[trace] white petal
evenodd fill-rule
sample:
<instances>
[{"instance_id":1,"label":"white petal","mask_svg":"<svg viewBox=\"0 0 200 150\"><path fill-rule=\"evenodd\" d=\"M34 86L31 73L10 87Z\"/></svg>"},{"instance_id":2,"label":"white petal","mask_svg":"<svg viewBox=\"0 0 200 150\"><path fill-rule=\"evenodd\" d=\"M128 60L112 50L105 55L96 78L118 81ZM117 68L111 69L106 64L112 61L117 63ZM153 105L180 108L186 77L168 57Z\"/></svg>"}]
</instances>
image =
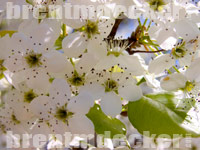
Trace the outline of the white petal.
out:
<instances>
[{"instance_id":1,"label":"white petal","mask_svg":"<svg viewBox=\"0 0 200 150\"><path fill-rule=\"evenodd\" d=\"M141 64L141 62L140 62L138 57L136 56L123 56L125 55L119 57L120 61L118 62L120 62L120 66L118 67L123 67L123 69L125 69L127 71L133 73L131 74L137 76L139 75L143 75L144 73L144 69Z\"/></svg>"},{"instance_id":2,"label":"white petal","mask_svg":"<svg viewBox=\"0 0 200 150\"><path fill-rule=\"evenodd\" d=\"M185 76L183 74L179 73L173 73L175 74L170 74L170 75L162 79L160 84L162 89L169 91L174 91L179 89L180 88L184 88L187 80Z\"/></svg>"},{"instance_id":3,"label":"white petal","mask_svg":"<svg viewBox=\"0 0 200 150\"><path fill-rule=\"evenodd\" d=\"M66 122L65 124L63 121L57 120L55 117L53 120L52 118L49 122L52 127L52 131L56 134L64 135L63 134L63 133L68 132L69 132L69 128Z\"/></svg>"},{"instance_id":4,"label":"white petal","mask_svg":"<svg viewBox=\"0 0 200 150\"><path fill-rule=\"evenodd\" d=\"M45 63L47 67L47 70L50 72L58 72L63 71L65 67L68 62L65 56L59 52L55 51L52 51L50 52L46 54L45 54L44 58L45 56L46 61Z\"/></svg>"},{"instance_id":5,"label":"white petal","mask_svg":"<svg viewBox=\"0 0 200 150\"><path fill-rule=\"evenodd\" d=\"M24 81L26 81L26 78L24 76L26 73L26 71L22 71L15 73L11 75L10 74L6 74L6 75L11 81L12 82L8 81L11 83L12 83L12 84L15 88L19 89L18 86L18 84Z\"/></svg>"},{"instance_id":6,"label":"white petal","mask_svg":"<svg viewBox=\"0 0 200 150\"><path fill-rule=\"evenodd\" d=\"M19 30L19 31L23 33L29 37L31 37L32 41L38 45L39 43L43 44L41 45L41 49L49 48L50 47L54 46L54 44L57 38L59 37L60 33L60 23L56 20L48 19L44 21L43 21L39 24L37 19L34 19L25 21L20 25Z\"/></svg>"},{"instance_id":7,"label":"white petal","mask_svg":"<svg viewBox=\"0 0 200 150\"><path fill-rule=\"evenodd\" d=\"M84 93L86 92L79 94L78 96L74 97L73 98L68 104L68 109L72 111L73 112L80 114L84 114L83 115L88 113L90 109L90 108L94 106L94 101L95 101L91 95L90 93Z\"/></svg>"},{"instance_id":8,"label":"white petal","mask_svg":"<svg viewBox=\"0 0 200 150\"><path fill-rule=\"evenodd\" d=\"M1 38L0 39L0 59L4 59L8 57L9 53L9 52L12 50L8 48L10 48L9 45L12 45L8 43L11 42L9 35L7 35Z\"/></svg>"},{"instance_id":9,"label":"white petal","mask_svg":"<svg viewBox=\"0 0 200 150\"><path fill-rule=\"evenodd\" d=\"M62 46L65 54L66 54L67 57L71 58L75 57L79 57L86 49L87 48L87 44L88 42L86 41L86 37L83 37L83 33L79 32L76 32L71 34L66 37L65 38L62 42Z\"/></svg>"},{"instance_id":10,"label":"white petal","mask_svg":"<svg viewBox=\"0 0 200 150\"><path fill-rule=\"evenodd\" d=\"M101 59L100 62L94 67L98 70L102 70L107 69L105 70L112 68L110 67L114 66L118 64L116 57L112 55L108 55L110 56L107 56Z\"/></svg>"},{"instance_id":11,"label":"white petal","mask_svg":"<svg viewBox=\"0 0 200 150\"><path fill-rule=\"evenodd\" d=\"M82 58L80 60L76 65L76 69L78 73L82 74L85 73L89 73L87 72L91 71L92 67L93 69L96 64L97 64L98 60L95 56L96 55L89 53L85 53L87 54L84 54Z\"/></svg>"},{"instance_id":12,"label":"white petal","mask_svg":"<svg viewBox=\"0 0 200 150\"><path fill-rule=\"evenodd\" d=\"M13 44L10 44L9 48L12 48L16 52L20 51L22 53L26 51L26 49L31 47L31 43L27 36L25 34L18 32L14 34L13 34L10 42Z\"/></svg>"},{"instance_id":13,"label":"white petal","mask_svg":"<svg viewBox=\"0 0 200 150\"><path fill-rule=\"evenodd\" d=\"M111 115L109 116L115 117L121 113L122 107L121 98L114 93L112 92L108 92L110 93L106 93L102 98L101 101L101 105L102 111L107 115Z\"/></svg>"},{"instance_id":14,"label":"white petal","mask_svg":"<svg viewBox=\"0 0 200 150\"><path fill-rule=\"evenodd\" d=\"M23 60L22 55L16 54L13 55L9 57L9 58L5 60L4 65L9 71L13 72L17 72L21 70L23 70L23 68L26 68L26 64L24 64L22 60Z\"/></svg>"},{"instance_id":15,"label":"white petal","mask_svg":"<svg viewBox=\"0 0 200 150\"><path fill-rule=\"evenodd\" d=\"M155 76L153 75L145 75L146 82L149 87L154 88L159 88L160 86L160 84L159 80L155 79Z\"/></svg>"},{"instance_id":16,"label":"white petal","mask_svg":"<svg viewBox=\"0 0 200 150\"><path fill-rule=\"evenodd\" d=\"M97 83L93 82L92 83L92 84L89 83L80 88L79 92L82 93L91 93L91 97L92 96L94 100L97 100L101 98L104 94L105 88L101 85Z\"/></svg>"},{"instance_id":17,"label":"white petal","mask_svg":"<svg viewBox=\"0 0 200 150\"><path fill-rule=\"evenodd\" d=\"M178 38L172 36L168 37L165 41L163 41L161 45L160 43L160 46L162 49L169 50L173 48L174 48L175 43L176 45L177 39Z\"/></svg>"},{"instance_id":18,"label":"white petal","mask_svg":"<svg viewBox=\"0 0 200 150\"><path fill-rule=\"evenodd\" d=\"M139 100L142 96L143 95L142 92L141 88L139 86L132 84L134 85L130 85L123 87L119 87L118 91L120 96L126 100L130 101L134 101Z\"/></svg>"},{"instance_id":19,"label":"white petal","mask_svg":"<svg viewBox=\"0 0 200 150\"><path fill-rule=\"evenodd\" d=\"M101 58L106 56L107 54L107 49L106 45L107 46L106 42L102 41L97 35L97 39L91 39L88 44L88 52L92 54L101 59Z\"/></svg>"},{"instance_id":20,"label":"white petal","mask_svg":"<svg viewBox=\"0 0 200 150\"><path fill-rule=\"evenodd\" d=\"M99 29L102 37L105 38L109 35L114 24L115 20L113 19L100 19L99 22Z\"/></svg>"},{"instance_id":21,"label":"white petal","mask_svg":"<svg viewBox=\"0 0 200 150\"><path fill-rule=\"evenodd\" d=\"M27 104L23 102L17 102L16 104L15 102L15 107L13 108L14 110L15 115L18 120L22 121L27 120L33 117L34 115L30 110L29 104Z\"/></svg>"},{"instance_id":22,"label":"white petal","mask_svg":"<svg viewBox=\"0 0 200 150\"><path fill-rule=\"evenodd\" d=\"M190 66L191 62L192 64L193 55L187 54L189 55L186 55L182 58L179 59L179 63L181 67L188 66Z\"/></svg>"},{"instance_id":23,"label":"white petal","mask_svg":"<svg viewBox=\"0 0 200 150\"><path fill-rule=\"evenodd\" d=\"M28 78L29 76L29 80L25 79L27 80L27 84L29 88L34 89L35 89L37 93L37 91L46 93L46 91L47 93L50 86L49 78L50 78L45 71L42 70L37 73L39 74L33 74L33 72L32 71L28 71L26 75Z\"/></svg>"},{"instance_id":24,"label":"white petal","mask_svg":"<svg viewBox=\"0 0 200 150\"><path fill-rule=\"evenodd\" d=\"M94 132L94 127L92 123L86 116L82 115L75 115L69 120L69 124L70 132L72 132L72 134L93 134Z\"/></svg>"},{"instance_id":25,"label":"white petal","mask_svg":"<svg viewBox=\"0 0 200 150\"><path fill-rule=\"evenodd\" d=\"M68 102L69 99L70 101L71 95L71 91L69 86L67 82L65 81L67 80L61 79L55 79L53 82L49 91L50 97L52 98L51 101L52 105L57 105L58 102L61 106L62 106Z\"/></svg>"},{"instance_id":26,"label":"white petal","mask_svg":"<svg viewBox=\"0 0 200 150\"><path fill-rule=\"evenodd\" d=\"M71 27L75 29L81 28L81 27L85 25L85 21L83 21L80 19L63 19L63 21L66 25Z\"/></svg>"},{"instance_id":27,"label":"white petal","mask_svg":"<svg viewBox=\"0 0 200 150\"><path fill-rule=\"evenodd\" d=\"M200 71L199 67L200 63L200 58L199 58L195 60L187 70L186 73L186 77L191 81L193 81L200 82Z\"/></svg>"},{"instance_id":28,"label":"white petal","mask_svg":"<svg viewBox=\"0 0 200 150\"><path fill-rule=\"evenodd\" d=\"M41 118L49 119L48 115L49 115L48 113L49 109L48 104L47 106L49 99L49 97L45 96L40 96L36 98L30 103L30 108L31 112L32 112L37 116Z\"/></svg>"},{"instance_id":29,"label":"white petal","mask_svg":"<svg viewBox=\"0 0 200 150\"><path fill-rule=\"evenodd\" d=\"M30 132L33 136L36 135L41 134L45 136L46 138L46 140L41 142L45 142L46 141L47 142L49 137L49 133L50 135L51 133L50 129L46 122L39 122L37 123L32 127Z\"/></svg>"},{"instance_id":30,"label":"white petal","mask_svg":"<svg viewBox=\"0 0 200 150\"><path fill-rule=\"evenodd\" d=\"M170 28L165 28L166 25L162 24L164 23L160 23L159 26L153 25L155 26L150 27L149 32L149 34L151 38L156 40L156 43L160 45L162 49L168 49L166 50L173 48L177 41L177 36L173 28L169 27Z\"/></svg>"},{"instance_id":31,"label":"white petal","mask_svg":"<svg viewBox=\"0 0 200 150\"><path fill-rule=\"evenodd\" d=\"M197 36L199 36L200 32L198 27L195 23L190 20L181 20L179 21L174 23L174 25L176 29L176 31L180 37L181 36L184 40L188 41L194 39L196 39Z\"/></svg>"},{"instance_id":32,"label":"white petal","mask_svg":"<svg viewBox=\"0 0 200 150\"><path fill-rule=\"evenodd\" d=\"M162 54L164 55L160 55L150 62L149 67L148 69L150 73L152 73L156 74L156 75L161 73L164 72L165 69L169 69L170 68L175 64L175 60L172 60L171 56L170 58L170 54Z\"/></svg>"}]
</instances>

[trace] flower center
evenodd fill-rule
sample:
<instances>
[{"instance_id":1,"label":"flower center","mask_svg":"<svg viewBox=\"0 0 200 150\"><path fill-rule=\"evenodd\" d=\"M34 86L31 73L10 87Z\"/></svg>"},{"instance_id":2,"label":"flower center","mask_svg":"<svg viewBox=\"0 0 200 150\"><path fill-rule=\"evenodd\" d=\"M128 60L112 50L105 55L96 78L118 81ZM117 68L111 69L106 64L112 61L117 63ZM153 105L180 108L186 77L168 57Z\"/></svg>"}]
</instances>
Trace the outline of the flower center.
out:
<instances>
[{"instance_id":1,"label":"flower center","mask_svg":"<svg viewBox=\"0 0 200 150\"><path fill-rule=\"evenodd\" d=\"M189 81L186 82L185 91L186 89L189 93L190 92L194 89L195 85L195 84Z\"/></svg>"},{"instance_id":2,"label":"flower center","mask_svg":"<svg viewBox=\"0 0 200 150\"><path fill-rule=\"evenodd\" d=\"M117 93L118 89L118 83L114 80L108 80L104 83L105 91L105 92L109 92L113 91Z\"/></svg>"},{"instance_id":3,"label":"flower center","mask_svg":"<svg viewBox=\"0 0 200 150\"><path fill-rule=\"evenodd\" d=\"M97 34L101 34L99 33L98 24L98 20L97 22L93 22L89 20L88 20L86 25L80 28L81 33L82 32L85 32L88 36L88 38L90 38L94 35Z\"/></svg>"},{"instance_id":4,"label":"flower center","mask_svg":"<svg viewBox=\"0 0 200 150\"><path fill-rule=\"evenodd\" d=\"M71 85L78 86L82 86L85 82L85 74L81 75L80 76L76 70L75 70L71 78L68 79L68 80Z\"/></svg>"},{"instance_id":5,"label":"flower center","mask_svg":"<svg viewBox=\"0 0 200 150\"><path fill-rule=\"evenodd\" d=\"M25 93L24 94L24 102L31 103L32 100L37 97L37 94L34 93L33 90L31 90Z\"/></svg>"},{"instance_id":6,"label":"flower center","mask_svg":"<svg viewBox=\"0 0 200 150\"><path fill-rule=\"evenodd\" d=\"M13 114L12 113L11 119L14 123L19 124L20 124L20 123L19 119L18 121L15 115Z\"/></svg>"},{"instance_id":7,"label":"flower center","mask_svg":"<svg viewBox=\"0 0 200 150\"><path fill-rule=\"evenodd\" d=\"M108 51L107 56L112 55L116 56L114 57L119 57L122 53L114 51Z\"/></svg>"},{"instance_id":8,"label":"flower center","mask_svg":"<svg viewBox=\"0 0 200 150\"><path fill-rule=\"evenodd\" d=\"M61 120L63 120L67 119L68 114L67 110L60 108L62 109L58 109L56 113L56 117Z\"/></svg>"},{"instance_id":9,"label":"flower center","mask_svg":"<svg viewBox=\"0 0 200 150\"><path fill-rule=\"evenodd\" d=\"M176 57L177 58L181 58L185 56L186 54L187 49L185 47L185 42L184 42L179 46L178 46L172 50L172 55Z\"/></svg>"},{"instance_id":10,"label":"flower center","mask_svg":"<svg viewBox=\"0 0 200 150\"><path fill-rule=\"evenodd\" d=\"M30 68L38 66L38 68L41 64L42 66L41 58L42 54L40 54L34 53L33 51L29 53L28 56L25 57L26 61Z\"/></svg>"},{"instance_id":11,"label":"flower center","mask_svg":"<svg viewBox=\"0 0 200 150\"><path fill-rule=\"evenodd\" d=\"M151 8L155 11L162 11L164 5L165 5L167 4L163 1L165 0L149 0L149 4Z\"/></svg>"},{"instance_id":12,"label":"flower center","mask_svg":"<svg viewBox=\"0 0 200 150\"><path fill-rule=\"evenodd\" d=\"M120 57L118 56L123 55L123 51L125 51L128 47L129 46L128 41L118 40L113 40L107 39L105 40L107 44L107 56L112 55L116 56L114 57Z\"/></svg>"},{"instance_id":13,"label":"flower center","mask_svg":"<svg viewBox=\"0 0 200 150\"><path fill-rule=\"evenodd\" d=\"M59 108L58 107L55 115L56 118L64 122L66 122L68 118L72 116L73 114L74 113L70 112L66 109L67 105L67 104L63 106Z\"/></svg>"},{"instance_id":14,"label":"flower center","mask_svg":"<svg viewBox=\"0 0 200 150\"><path fill-rule=\"evenodd\" d=\"M0 79L4 76L3 73L5 70L6 72L6 69L3 65L4 60L0 60Z\"/></svg>"}]
</instances>

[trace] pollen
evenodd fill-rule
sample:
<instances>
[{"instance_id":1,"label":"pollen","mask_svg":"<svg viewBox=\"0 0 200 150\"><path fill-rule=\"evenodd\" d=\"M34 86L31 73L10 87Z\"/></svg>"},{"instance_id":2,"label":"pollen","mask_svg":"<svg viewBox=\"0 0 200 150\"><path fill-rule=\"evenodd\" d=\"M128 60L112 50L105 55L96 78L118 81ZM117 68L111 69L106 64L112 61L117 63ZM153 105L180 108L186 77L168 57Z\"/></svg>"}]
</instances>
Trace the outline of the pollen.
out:
<instances>
[{"instance_id":1,"label":"pollen","mask_svg":"<svg viewBox=\"0 0 200 150\"><path fill-rule=\"evenodd\" d=\"M2 71L5 71L7 69L3 66L4 60L0 60L0 74L4 72Z\"/></svg>"},{"instance_id":2,"label":"pollen","mask_svg":"<svg viewBox=\"0 0 200 150\"><path fill-rule=\"evenodd\" d=\"M25 57L26 61L30 68L35 67L40 67L38 66L42 65L41 58L42 54L38 54L32 51L33 52L31 52Z\"/></svg>"},{"instance_id":3,"label":"pollen","mask_svg":"<svg viewBox=\"0 0 200 150\"><path fill-rule=\"evenodd\" d=\"M97 22L93 22L89 20L88 20L86 25L80 28L79 31L84 32L86 33L89 39L92 38L93 35L100 34L99 31L98 24L98 20Z\"/></svg>"},{"instance_id":4,"label":"pollen","mask_svg":"<svg viewBox=\"0 0 200 150\"><path fill-rule=\"evenodd\" d=\"M166 77L162 80L165 81L171 80L170 79L170 77Z\"/></svg>"},{"instance_id":5,"label":"pollen","mask_svg":"<svg viewBox=\"0 0 200 150\"><path fill-rule=\"evenodd\" d=\"M71 78L68 79L68 82L72 85L76 86L80 86L84 85L85 81L85 74L81 75L77 73L79 72L75 71L74 72Z\"/></svg>"},{"instance_id":6,"label":"pollen","mask_svg":"<svg viewBox=\"0 0 200 150\"><path fill-rule=\"evenodd\" d=\"M33 90L31 90L25 93L24 94L24 102L31 103L33 99L35 99L37 96L38 95L34 93Z\"/></svg>"},{"instance_id":7,"label":"pollen","mask_svg":"<svg viewBox=\"0 0 200 150\"><path fill-rule=\"evenodd\" d=\"M118 89L118 83L114 80L108 80L104 83L105 91L105 92L109 92L113 91L117 93Z\"/></svg>"},{"instance_id":8,"label":"pollen","mask_svg":"<svg viewBox=\"0 0 200 150\"><path fill-rule=\"evenodd\" d=\"M55 116L56 118L64 122L68 122L67 121L71 116L73 116L73 113L69 111L68 111L66 107L67 107L67 104L61 107L57 108Z\"/></svg>"},{"instance_id":9,"label":"pollen","mask_svg":"<svg viewBox=\"0 0 200 150\"><path fill-rule=\"evenodd\" d=\"M182 42L184 43L180 43L182 44L177 46L177 47L172 49L172 55L178 59L179 58L181 58L185 56L187 51L187 49L185 47L185 42Z\"/></svg>"},{"instance_id":10,"label":"pollen","mask_svg":"<svg viewBox=\"0 0 200 150\"><path fill-rule=\"evenodd\" d=\"M14 123L19 124L20 124L20 123L19 119L18 121L15 115L13 113L11 117L11 118Z\"/></svg>"},{"instance_id":11,"label":"pollen","mask_svg":"<svg viewBox=\"0 0 200 150\"><path fill-rule=\"evenodd\" d=\"M167 4L163 1L165 0L149 0L149 4L151 8L155 11L162 11L163 10L163 6Z\"/></svg>"}]
</instances>

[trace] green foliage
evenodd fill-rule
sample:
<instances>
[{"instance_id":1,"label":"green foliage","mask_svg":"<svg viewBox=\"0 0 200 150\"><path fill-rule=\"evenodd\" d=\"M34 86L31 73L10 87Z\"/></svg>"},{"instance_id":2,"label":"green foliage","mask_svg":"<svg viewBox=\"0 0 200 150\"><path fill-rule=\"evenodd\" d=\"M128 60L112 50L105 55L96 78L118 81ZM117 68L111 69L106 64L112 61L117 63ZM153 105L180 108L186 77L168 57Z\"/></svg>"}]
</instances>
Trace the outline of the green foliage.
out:
<instances>
[{"instance_id":1,"label":"green foliage","mask_svg":"<svg viewBox=\"0 0 200 150\"><path fill-rule=\"evenodd\" d=\"M59 37L56 41L54 46L56 47L56 50L61 50L62 48L62 42L64 38L62 35L60 36Z\"/></svg>"},{"instance_id":2,"label":"green foliage","mask_svg":"<svg viewBox=\"0 0 200 150\"><path fill-rule=\"evenodd\" d=\"M0 80L4 78L4 74L2 73L0 73Z\"/></svg>"},{"instance_id":3,"label":"green foliage","mask_svg":"<svg viewBox=\"0 0 200 150\"><path fill-rule=\"evenodd\" d=\"M143 77L137 84L137 86L141 85L141 84L146 82L146 79Z\"/></svg>"},{"instance_id":4,"label":"green foliage","mask_svg":"<svg viewBox=\"0 0 200 150\"><path fill-rule=\"evenodd\" d=\"M172 139L174 134L179 134L179 136L183 136L183 137L189 134L194 137L198 136L198 134L182 126L183 121L187 120L186 119L187 113L195 102L190 99L185 99L181 100L181 104L177 107L178 100L175 98L173 94L168 93L164 93L162 94L155 94L147 95L139 100L133 102L129 102L128 107L128 115L129 119L132 124L142 135L144 131L149 131L150 135L155 134L158 136L162 134L166 134L170 136L171 136Z\"/></svg>"},{"instance_id":5,"label":"green foliage","mask_svg":"<svg viewBox=\"0 0 200 150\"><path fill-rule=\"evenodd\" d=\"M95 130L97 134L101 134L103 135L106 131L110 131L111 135L110 133L111 138L114 138L115 135L119 135L125 136L126 134L126 126L119 120L115 118L112 118L104 114L101 109L99 105L95 104L94 106L89 112L86 116L93 122L95 129Z\"/></svg>"},{"instance_id":6,"label":"green foliage","mask_svg":"<svg viewBox=\"0 0 200 150\"><path fill-rule=\"evenodd\" d=\"M66 26L67 25L63 24L61 30L62 28L62 34L59 36L54 45L56 48L56 50L61 50L62 48L62 43L63 39L67 36Z\"/></svg>"},{"instance_id":7,"label":"green foliage","mask_svg":"<svg viewBox=\"0 0 200 150\"><path fill-rule=\"evenodd\" d=\"M14 31L2 30L4 31L0 31L0 38L1 38L7 35L8 33L10 37L15 33L18 31Z\"/></svg>"},{"instance_id":8,"label":"green foliage","mask_svg":"<svg viewBox=\"0 0 200 150\"><path fill-rule=\"evenodd\" d=\"M26 0L26 1L28 4L33 5L33 3L34 5L33 0Z\"/></svg>"}]
</instances>

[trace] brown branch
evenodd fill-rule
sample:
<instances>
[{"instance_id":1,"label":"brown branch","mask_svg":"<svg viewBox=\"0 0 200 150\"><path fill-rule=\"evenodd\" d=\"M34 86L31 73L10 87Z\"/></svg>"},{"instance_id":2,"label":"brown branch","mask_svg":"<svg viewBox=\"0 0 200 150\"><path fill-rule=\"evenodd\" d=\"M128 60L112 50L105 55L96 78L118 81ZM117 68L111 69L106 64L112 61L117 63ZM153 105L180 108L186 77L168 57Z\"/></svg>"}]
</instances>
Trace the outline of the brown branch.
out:
<instances>
[{"instance_id":1,"label":"brown branch","mask_svg":"<svg viewBox=\"0 0 200 150\"><path fill-rule=\"evenodd\" d=\"M115 36L119 27L119 26L123 20L124 19L117 19L116 18L115 23L108 37L108 39L114 39Z\"/></svg>"},{"instance_id":2,"label":"brown branch","mask_svg":"<svg viewBox=\"0 0 200 150\"><path fill-rule=\"evenodd\" d=\"M119 39L121 40L113 39L115 40L112 39L106 39L104 40L111 41L112 40L112 42L121 42L122 46L124 44L122 43L127 43L128 41L129 47L127 47L126 51L130 54L128 55L132 55L136 53L154 53L163 52L167 50L163 49L155 51L144 51L140 50L142 51L138 50L134 50L132 46L136 43L133 42L134 40L130 38L126 39Z\"/></svg>"},{"instance_id":3,"label":"brown branch","mask_svg":"<svg viewBox=\"0 0 200 150\"><path fill-rule=\"evenodd\" d=\"M117 41L118 42L122 42L119 44L123 45L125 42L128 46L129 45L126 50L129 54L130 55L132 55L136 53L155 53L167 51L163 49L155 51L147 51L133 50L135 49L141 45L142 45L139 40L139 39L141 35L142 29L138 26L135 31L132 32L131 37L130 37L127 39L114 39L116 34L119 27L119 26L123 20L124 19L117 19L116 18L115 23L108 37L105 39L104 40L108 42L109 44L109 42L113 42Z\"/></svg>"},{"instance_id":4,"label":"brown branch","mask_svg":"<svg viewBox=\"0 0 200 150\"><path fill-rule=\"evenodd\" d=\"M136 53L154 53L163 52L167 50L162 49L161 50L153 51L142 51L138 50L134 51L129 51L129 54L132 55Z\"/></svg>"}]
</instances>

